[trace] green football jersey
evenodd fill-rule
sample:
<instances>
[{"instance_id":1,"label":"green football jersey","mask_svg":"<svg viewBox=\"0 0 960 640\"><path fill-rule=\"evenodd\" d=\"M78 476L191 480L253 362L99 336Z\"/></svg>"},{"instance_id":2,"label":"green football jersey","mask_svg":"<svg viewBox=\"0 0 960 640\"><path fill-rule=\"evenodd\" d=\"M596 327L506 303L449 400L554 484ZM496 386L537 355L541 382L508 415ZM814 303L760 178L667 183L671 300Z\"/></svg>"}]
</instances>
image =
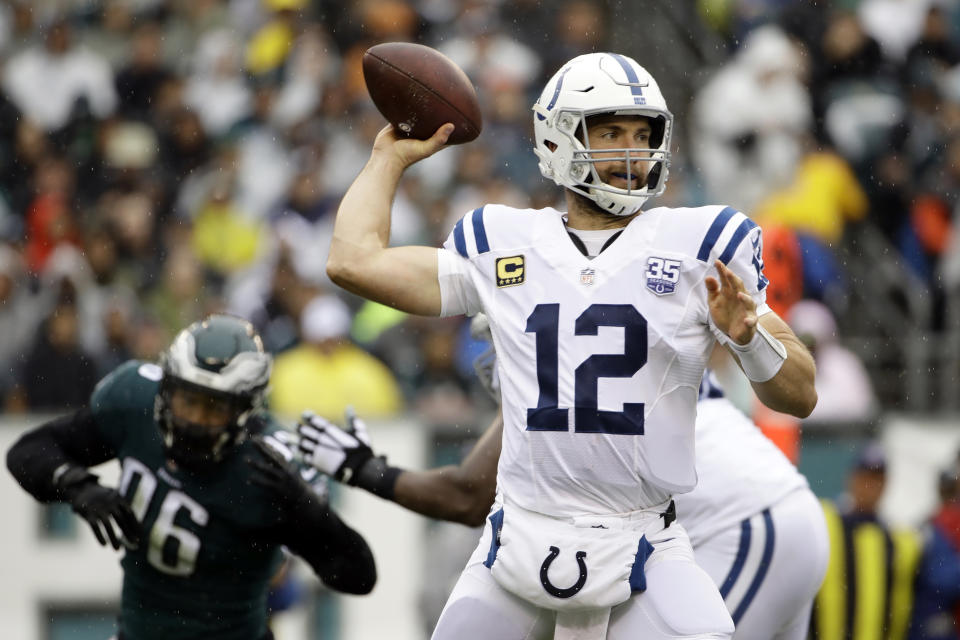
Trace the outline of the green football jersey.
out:
<instances>
[{"instance_id":1,"label":"green football jersey","mask_svg":"<svg viewBox=\"0 0 960 640\"><path fill-rule=\"evenodd\" d=\"M144 537L137 548L127 548L121 562L124 574L120 623L120 630L126 640L256 640L267 634L267 594L269 581L281 563L282 553L276 533L284 518L271 491L249 480L251 473L245 458L255 449L248 439L226 458L202 474L191 474L175 468L165 458L160 431L154 419L154 403L163 371L155 364L131 361L118 368L96 386L90 404L101 436L115 448L122 472L118 490L128 499L143 527ZM260 415L265 434L274 432L281 427Z\"/></svg>"}]
</instances>

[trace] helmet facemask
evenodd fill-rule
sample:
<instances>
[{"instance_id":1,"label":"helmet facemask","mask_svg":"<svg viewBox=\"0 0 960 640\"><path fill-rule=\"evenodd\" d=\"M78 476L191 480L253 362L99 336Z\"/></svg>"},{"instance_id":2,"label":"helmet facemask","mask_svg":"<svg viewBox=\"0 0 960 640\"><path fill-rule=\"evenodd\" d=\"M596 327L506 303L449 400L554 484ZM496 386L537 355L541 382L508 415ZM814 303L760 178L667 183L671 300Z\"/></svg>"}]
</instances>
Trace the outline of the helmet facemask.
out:
<instances>
[{"instance_id":1,"label":"helmet facemask","mask_svg":"<svg viewBox=\"0 0 960 640\"><path fill-rule=\"evenodd\" d=\"M197 472L223 460L230 451L245 440L247 435L246 425L249 418L258 408L253 397L246 395L234 395L216 391L170 376L163 379L157 399L158 411L158 422L168 458L185 470ZM220 408L212 413L224 414L224 421L218 425L198 423L178 414L177 404L184 401L176 399L175 394L196 398L192 402L207 402Z\"/></svg>"}]
</instances>

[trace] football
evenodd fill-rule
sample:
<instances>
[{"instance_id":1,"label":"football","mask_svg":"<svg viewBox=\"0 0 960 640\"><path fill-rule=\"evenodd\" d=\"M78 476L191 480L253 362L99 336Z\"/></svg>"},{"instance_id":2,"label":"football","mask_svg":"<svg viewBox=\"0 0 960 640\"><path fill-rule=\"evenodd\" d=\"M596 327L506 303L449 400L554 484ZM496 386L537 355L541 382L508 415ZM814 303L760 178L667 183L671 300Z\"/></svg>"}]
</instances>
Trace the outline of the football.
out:
<instances>
[{"instance_id":1,"label":"football","mask_svg":"<svg viewBox=\"0 0 960 640\"><path fill-rule=\"evenodd\" d=\"M363 54L362 65L365 84L374 103L382 115L402 134L417 139L428 139L443 123L452 122L455 128L447 144L461 144L476 139L482 130L482 120L477 94L470 80L463 70L439 51L423 45L405 42L391 42L374 45Z\"/></svg>"}]
</instances>

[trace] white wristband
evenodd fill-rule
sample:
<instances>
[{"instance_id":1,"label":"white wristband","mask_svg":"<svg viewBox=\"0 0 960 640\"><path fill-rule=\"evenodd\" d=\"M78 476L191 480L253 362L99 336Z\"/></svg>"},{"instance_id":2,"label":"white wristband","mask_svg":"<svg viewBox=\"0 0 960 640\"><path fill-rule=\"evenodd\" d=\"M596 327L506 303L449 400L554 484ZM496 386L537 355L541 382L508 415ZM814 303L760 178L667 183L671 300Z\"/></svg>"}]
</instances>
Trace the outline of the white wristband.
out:
<instances>
[{"instance_id":1,"label":"white wristband","mask_svg":"<svg viewBox=\"0 0 960 640\"><path fill-rule=\"evenodd\" d=\"M754 335L750 342L744 345L737 344L735 341L728 339L726 344L737 354L743 371L752 382L766 382L775 376L787 358L787 352L785 346L765 329L758 324Z\"/></svg>"}]
</instances>

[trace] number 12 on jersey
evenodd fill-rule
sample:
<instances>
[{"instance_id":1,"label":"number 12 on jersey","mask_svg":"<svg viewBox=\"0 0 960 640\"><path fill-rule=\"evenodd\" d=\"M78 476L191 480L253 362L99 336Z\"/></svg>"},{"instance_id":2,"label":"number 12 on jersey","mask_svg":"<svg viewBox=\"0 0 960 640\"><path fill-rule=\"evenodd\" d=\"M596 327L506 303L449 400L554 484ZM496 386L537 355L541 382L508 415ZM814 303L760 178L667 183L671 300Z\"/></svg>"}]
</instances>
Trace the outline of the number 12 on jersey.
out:
<instances>
[{"instance_id":1,"label":"number 12 on jersey","mask_svg":"<svg viewBox=\"0 0 960 640\"><path fill-rule=\"evenodd\" d=\"M587 308L575 321L574 334L578 336L596 336L600 326L624 328L624 352L620 354L594 354L584 360L574 371L574 424L576 433L600 433L624 435L642 435L644 431L644 403L624 402L622 411L606 411L598 409L598 382L600 378L630 378L646 364L648 351L647 321L633 305L617 304L594 304ZM537 407L527 409L527 431L569 431L569 408L559 408L558 399L559 322L560 304L538 304L527 319L526 332L535 334L537 374L539 393Z\"/></svg>"}]
</instances>

